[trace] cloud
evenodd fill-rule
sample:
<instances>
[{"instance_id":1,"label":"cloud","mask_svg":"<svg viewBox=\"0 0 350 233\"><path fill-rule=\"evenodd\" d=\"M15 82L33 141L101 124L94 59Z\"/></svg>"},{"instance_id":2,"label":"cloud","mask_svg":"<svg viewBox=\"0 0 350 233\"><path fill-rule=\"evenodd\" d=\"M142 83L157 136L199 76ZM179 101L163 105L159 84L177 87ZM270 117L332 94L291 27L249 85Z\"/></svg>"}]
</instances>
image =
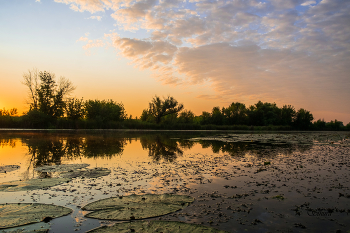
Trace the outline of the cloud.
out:
<instances>
[{"instance_id":1,"label":"cloud","mask_svg":"<svg viewBox=\"0 0 350 233\"><path fill-rule=\"evenodd\" d=\"M306 99L310 106L319 101L323 101L329 108L333 108L332 101L343 107L347 106L346 99L350 99L349 61L350 57L350 13L350 2L342 0L324 0L320 1L298 0L235 0L227 1L193 0L187 1L175 0L54 0L69 5L73 10L93 12L109 10L120 31L124 30L136 32L143 30L149 31L144 38L130 38L117 35L107 36L120 55L129 59L133 64L141 69L151 69L158 81L171 85L193 85L210 82L216 93L213 97L223 100L253 100L278 101L291 100L301 104ZM88 41L84 48L103 46L107 41ZM210 98L204 93L199 98ZM87 40L83 36L80 40Z\"/></svg>"},{"instance_id":2,"label":"cloud","mask_svg":"<svg viewBox=\"0 0 350 233\"><path fill-rule=\"evenodd\" d=\"M101 21L102 17L103 16L92 16L88 18L91 19L95 19L99 21Z\"/></svg>"},{"instance_id":3,"label":"cloud","mask_svg":"<svg viewBox=\"0 0 350 233\"><path fill-rule=\"evenodd\" d=\"M98 39L94 40L88 40L87 44L83 46L83 49L87 50L91 48L97 47L101 47L105 46L105 42L101 39ZM84 39L85 41L85 38Z\"/></svg>"},{"instance_id":4,"label":"cloud","mask_svg":"<svg viewBox=\"0 0 350 233\"><path fill-rule=\"evenodd\" d=\"M88 41L88 38L87 37L83 37L83 36L79 38L76 42L83 41Z\"/></svg>"},{"instance_id":5,"label":"cloud","mask_svg":"<svg viewBox=\"0 0 350 233\"><path fill-rule=\"evenodd\" d=\"M307 1L301 4L303 6L308 6L316 4L316 1Z\"/></svg>"}]
</instances>

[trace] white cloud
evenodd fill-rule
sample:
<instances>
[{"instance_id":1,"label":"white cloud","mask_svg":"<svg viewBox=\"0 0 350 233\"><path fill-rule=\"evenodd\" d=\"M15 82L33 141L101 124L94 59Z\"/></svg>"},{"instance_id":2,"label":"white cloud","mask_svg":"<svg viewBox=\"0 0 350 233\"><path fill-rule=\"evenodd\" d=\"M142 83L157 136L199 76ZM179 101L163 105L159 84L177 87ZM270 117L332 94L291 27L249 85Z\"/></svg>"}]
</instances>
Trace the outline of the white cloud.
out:
<instances>
[{"instance_id":1,"label":"white cloud","mask_svg":"<svg viewBox=\"0 0 350 233\"><path fill-rule=\"evenodd\" d=\"M114 35L112 41L119 54L131 60L133 64L142 69L153 69L158 80L171 85L185 83L195 84L210 81L217 94L225 99L247 99L268 98L272 101L278 99L294 99L300 102L304 97L310 102L327 98L337 102L337 96L342 96L340 101L345 107L346 99L350 99L350 94L346 90L350 89L349 73L350 47L350 1L338 0L307 1L303 0L269 0L262 2L258 0L235 0L227 1L193 0L187 2L177 0L54 0L69 5L73 10L94 12L110 10L120 29L128 31L148 30L151 36L144 39L124 38ZM88 41L84 48L102 46L107 42L99 41ZM306 6L303 11L298 11L298 6ZM185 8L188 3L192 6L189 10Z\"/></svg>"},{"instance_id":2,"label":"white cloud","mask_svg":"<svg viewBox=\"0 0 350 233\"><path fill-rule=\"evenodd\" d=\"M88 38L87 37L83 37L83 36L79 38L76 42L83 41L88 41Z\"/></svg>"},{"instance_id":3,"label":"white cloud","mask_svg":"<svg viewBox=\"0 0 350 233\"><path fill-rule=\"evenodd\" d=\"M301 4L303 6L307 6L311 5L316 4L316 1L312 0L313 1L307 1Z\"/></svg>"},{"instance_id":4,"label":"white cloud","mask_svg":"<svg viewBox=\"0 0 350 233\"><path fill-rule=\"evenodd\" d=\"M94 40L88 40L87 44L83 46L83 49L87 50L91 48L97 47L101 47L105 46L105 44L102 39L98 39Z\"/></svg>"},{"instance_id":5,"label":"white cloud","mask_svg":"<svg viewBox=\"0 0 350 233\"><path fill-rule=\"evenodd\" d=\"M103 16L92 16L88 18L91 19L95 19L99 21L101 21L102 17Z\"/></svg>"}]
</instances>

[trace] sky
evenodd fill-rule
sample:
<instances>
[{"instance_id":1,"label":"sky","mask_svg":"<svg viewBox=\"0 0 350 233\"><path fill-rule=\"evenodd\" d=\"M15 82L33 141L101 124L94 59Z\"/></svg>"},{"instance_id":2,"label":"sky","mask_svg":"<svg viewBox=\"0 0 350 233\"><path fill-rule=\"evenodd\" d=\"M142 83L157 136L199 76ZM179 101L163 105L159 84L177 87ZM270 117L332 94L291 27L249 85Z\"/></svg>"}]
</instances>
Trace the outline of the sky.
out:
<instances>
[{"instance_id":1,"label":"sky","mask_svg":"<svg viewBox=\"0 0 350 233\"><path fill-rule=\"evenodd\" d=\"M28 110L28 91L22 83L23 75L30 70L49 71L59 77L63 76L71 81L76 88L71 97L87 99L110 99L123 104L128 115L139 116L155 95L163 97L172 96L198 116L204 111L210 112L214 106L227 107L233 102L240 102L249 106L260 101L274 103L278 106L291 105L298 109L303 108L311 112L315 119L340 120L347 124L350 120L350 1L342 0L155 0L0 0L0 108L17 108L20 113Z\"/></svg>"}]
</instances>

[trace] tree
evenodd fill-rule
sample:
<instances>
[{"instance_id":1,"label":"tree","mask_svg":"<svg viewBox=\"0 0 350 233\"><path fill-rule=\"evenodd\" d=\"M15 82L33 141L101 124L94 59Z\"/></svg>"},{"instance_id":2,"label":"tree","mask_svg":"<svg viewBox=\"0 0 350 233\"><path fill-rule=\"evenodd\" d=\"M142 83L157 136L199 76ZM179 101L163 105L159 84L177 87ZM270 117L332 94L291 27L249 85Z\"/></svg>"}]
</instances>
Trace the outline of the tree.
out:
<instances>
[{"instance_id":1,"label":"tree","mask_svg":"<svg viewBox=\"0 0 350 233\"><path fill-rule=\"evenodd\" d=\"M168 96L167 98L163 98L163 100L159 99L161 98L157 96L155 96L149 104L148 114L154 117L155 120L157 124L159 124L164 116L177 113L181 111L183 109L183 105L178 103L179 102L172 97Z\"/></svg>"},{"instance_id":2,"label":"tree","mask_svg":"<svg viewBox=\"0 0 350 233\"><path fill-rule=\"evenodd\" d=\"M225 122L226 124L231 125L243 125L247 123L247 111L248 111L244 103L234 102L227 108L223 108L222 111L223 115L224 113Z\"/></svg>"},{"instance_id":3,"label":"tree","mask_svg":"<svg viewBox=\"0 0 350 233\"><path fill-rule=\"evenodd\" d=\"M280 120L281 125L289 125L291 126L293 122L294 117L295 119L296 112L294 107L290 105L284 105L281 110L281 122Z\"/></svg>"},{"instance_id":4,"label":"tree","mask_svg":"<svg viewBox=\"0 0 350 233\"><path fill-rule=\"evenodd\" d=\"M30 110L37 110L52 118L57 118L63 116L65 108L65 99L75 88L69 80L63 77L61 77L57 83L55 79L55 74L46 71L42 72L38 72L35 68L33 71L29 71L28 73L23 75L24 79L23 84L28 87L29 91L30 101Z\"/></svg>"},{"instance_id":5,"label":"tree","mask_svg":"<svg viewBox=\"0 0 350 233\"><path fill-rule=\"evenodd\" d=\"M85 102L85 111L86 117L87 119L96 120L100 122L111 121L120 121L125 119L126 117L125 110L123 104L119 104L115 102L112 100L101 100L103 101L97 100L89 100Z\"/></svg>"},{"instance_id":6,"label":"tree","mask_svg":"<svg viewBox=\"0 0 350 233\"><path fill-rule=\"evenodd\" d=\"M66 103L66 112L67 118L73 120L77 120L83 118L85 112L83 99L79 100L80 99L70 98Z\"/></svg>"},{"instance_id":7,"label":"tree","mask_svg":"<svg viewBox=\"0 0 350 233\"><path fill-rule=\"evenodd\" d=\"M213 107L211 115L211 123L215 125L222 125L223 123L223 121L224 117L219 107Z\"/></svg>"},{"instance_id":8,"label":"tree","mask_svg":"<svg viewBox=\"0 0 350 233\"><path fill-rule=\"evenodd\" d=\"M281 110L277 107L275 103L271 104L272 103L264 103L260 101L254 105L250 106L249 109L248 113L249 119L251 125L265 126L272 125L276 125L280 124L280 112Z\"/></svg>"},{"instance_id":9,"label":"tree","mask_svg":"<svg viewBox=\"0 0 350 233\"><path fill-rule=\"evenodd\" d=\"M300 109L299 109L297 113L293 123L294 123L295 127L299 129L309 129L312 124L312 120L314 119L312 114L308 111L302 108Z\"/></svg>"},{"instance_id":10,"label":"tree","mask_svg":"<svg viewBox=\"0 0 350 233\"><path fill-rule=\"evenodd\" d=\"M17 108L13 108L9 110L7 110L4 108L5 109L0 109L0 116L16 116L18 113Z\"/></svg>"},{"instance_id":11,"label":"tree","mask_svg":"<svg viewBox=\"0 0 350 233\"><path fill-rule=\"evenodd\" d=\"M179 123L193 123L195 116L193 112L189 110L185 110L181 112L179 117L178 120Z\"/></svg>"}]
</instances>

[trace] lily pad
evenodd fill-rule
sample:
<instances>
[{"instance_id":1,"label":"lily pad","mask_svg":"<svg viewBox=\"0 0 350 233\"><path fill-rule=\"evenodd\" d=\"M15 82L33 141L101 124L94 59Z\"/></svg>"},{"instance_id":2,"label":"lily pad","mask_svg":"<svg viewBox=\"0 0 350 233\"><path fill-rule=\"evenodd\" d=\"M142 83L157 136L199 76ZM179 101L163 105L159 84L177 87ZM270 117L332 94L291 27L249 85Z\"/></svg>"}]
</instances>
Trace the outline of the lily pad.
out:
<instances>
[{"instance_id":1,"label":"lily pad","mask_svg":"<svg viewBox=\"0 0 350 233\"><path fill-rule=\"evenodd\" d=\"M27 224L40 222L49 220L55 218L70 214L72 210L68 208L49 204L29 203L12 203L8 204L0 204L0 229L13 227L25 225Z\"/></svg>"},{"instance_id":2,"label":"lily pad","mask_svg":"<svg viewBox=\"0 0 350 233\"><path fill-rule=\"evenodd\" d=\"M10 192L21 191L33 190L38 189L45 188L58 185L71 180L72 179L66 178L52 178L48 179L33 179L21 181L15 181L5 182L0 184L0 191Z\"/></svg>"},{"instance_id":3,"label":"lily pad","mask_svg":"<svg viewBox=\"0 0 350 233\"><path fill-rule=\"evenodd\" d=\"M185 232L198 233L225 233L226 231L217 230L217 229L200 225L194 224L190 224L181 222L167 221L135 221L131 222L118 223L112 226L104 226L88 232L91 233L98 232L105 233L109 233L116 232L120 233L133 232L152 233L156 232L179 233Z\"/></svg>"},{"instance_id":4,"label":"lily pad","mask_svg":"<svg viewBox=\"0 0 350 233\"><path fill-rule=\"evenodd\" d=\"M110 169L98 167L96 168L84 170L80 170L71 172L62 173L61 176L61 177L66 178L74 178L79 177L92 178L96 178L101 176L105 176L111 173Z\"/></svg>"},{"instance_id":5,"label":"lily pad","mask_svg":"<svg viewBox=\"0 0 350 233\"><path fill-rule=\"evenodd\" d=\"M10 172L16 170L20 168L20 166L16 165L6 165L4 166L0 166L0 173L5 173Z\"/></svg>"},{"instance_id":6,"label":"lily pad","mask_svg":"<svg viewBox=\"0 0 350 233\"><path fill-rule=\"evenodd\" d=\"M36 171L45 172L63 172L74 171L78 169L84 168L89 166L89 164L62 164L60 165L44 166L35 168Z\"/></svg>"},{"instance_id":7,"label":"lily pad","mask_svg":"<svg viewBox=\"0 0 350 233\"><path fill-rule=\"evenodd\" d=\"M186 207L195 200L189 196L178 195L164 194L160 195L152 194L147 194L145 195L137 195L123 196L104 199L91 203L87 205L82 208L83 210L94 211L86 215L85 217L100 219L117 220L127 220L142 219L159 216L174 212L182 209Z\"/></svg>"}]
</instances>

